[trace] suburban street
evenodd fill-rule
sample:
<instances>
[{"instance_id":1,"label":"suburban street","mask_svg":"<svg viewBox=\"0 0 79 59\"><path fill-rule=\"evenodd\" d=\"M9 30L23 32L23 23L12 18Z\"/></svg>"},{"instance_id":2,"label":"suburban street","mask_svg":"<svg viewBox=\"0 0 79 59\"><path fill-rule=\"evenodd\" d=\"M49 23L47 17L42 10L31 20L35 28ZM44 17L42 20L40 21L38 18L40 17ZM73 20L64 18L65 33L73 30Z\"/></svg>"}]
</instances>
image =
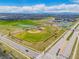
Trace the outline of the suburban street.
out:
<instances>
[{"instance_id":1,"label":"suburban street","mask_svg":"<svg viewBox=\"0 0 79 59\"><path fill-rule=\"evenodd\" d=\"M56 59L68 59L71 54L73 46L75 42L76 38L78 34L76 30L74 30L74 32L69 41L67 41L68 36L70 35L73 30L79 23L78 23L73 27L61 38L59 42L58 42L48 51L44 54L36 58L37 59L53 59L51 58ZM79 26L78 27L79 29Z\"/></svg>"}]
</instances>

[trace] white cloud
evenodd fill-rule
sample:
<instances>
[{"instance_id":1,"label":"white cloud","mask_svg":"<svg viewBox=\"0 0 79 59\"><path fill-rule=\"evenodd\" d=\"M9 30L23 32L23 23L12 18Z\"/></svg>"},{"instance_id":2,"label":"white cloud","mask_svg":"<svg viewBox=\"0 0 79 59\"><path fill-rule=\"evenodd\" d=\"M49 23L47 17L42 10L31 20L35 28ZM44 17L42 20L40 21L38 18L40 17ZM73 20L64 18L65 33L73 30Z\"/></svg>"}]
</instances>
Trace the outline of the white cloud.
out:
<instances>
[{"instance_id":1,"label":"white cloud","mask_svg":"<svg viewBox=\"0 0 79 59\"><path fill-rule=\"evenodd\" d=\"M51 6L47 8L47 11L50 12L79 12L79 4L60 4L62 5Z\"/></svg>"},{"instance_id":2,"label":"white cloud","mask_svg":"<svg viewBox=\"0 0 79 59\"><path fill-rule=\"evenodd\" d=\"M79 3L79 0L70 0L76 3Z\"/></svg>"},{"instance_id":3,"label":"white cloud","mask_svg":"<svg viewBox=\"0 0 79 59\"><path fill-rule=\"evenodd\" d=\"M44 10L46 6L43 4L37 4L39 5L30 6L26 6L20 7L22 11L25 11L28 12L26 11L31 12L35 12L44 11Z\"/></svg>"},{"instance_id":4,"label":"white cloud","mask_svg":"<svg viewBox=\"0 0 79 59\"><path fill-rule=\"evenodd\" d=\"M23 13L21 12L26 13L32 13L45 12L50 12L48 13L53 12L79 12L79 4L64 4L51 6L47 6L44 4L37 4L39 5L27 6L0 6L0 12L2 13L9 12L7 13L11 12L10 13L16 12L14 13L20 13L18 12Z\"/></svg>"}]
</instances>

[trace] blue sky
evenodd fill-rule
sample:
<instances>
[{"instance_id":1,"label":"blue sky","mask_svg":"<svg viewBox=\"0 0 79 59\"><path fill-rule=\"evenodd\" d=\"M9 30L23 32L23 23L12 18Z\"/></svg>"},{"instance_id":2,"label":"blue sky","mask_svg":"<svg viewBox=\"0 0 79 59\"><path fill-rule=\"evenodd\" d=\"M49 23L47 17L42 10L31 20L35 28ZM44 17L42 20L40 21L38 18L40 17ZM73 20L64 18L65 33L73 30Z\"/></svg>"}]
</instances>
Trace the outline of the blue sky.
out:
<instances>
[{"instance_id":1,"label":"blue sky","mask_svg":"<svg viewBox=\"0 0 79 59\"><path fill-rule=\"evenodd\" d=\"M10 5L11 6L12 5L19 6L23 5L21 6L26 5L26 6L29 5L33 5L40 4L51 5L55 5L65 3L66 4L70 4L75 3L71 0L0 0L0 5Z\"/></svg>"},{"instance_id":2,"label":"blue sky","mask_svg":"<svg viewBox=\"0 0 79 59\"><path fill-rule=\"evenodd\" d=\"M79 0L0 0L0 13L8 13L6 12L11 13L50 13L53 12L51 13L56 12L79 12Z\"/></svg>"}]
</instances>

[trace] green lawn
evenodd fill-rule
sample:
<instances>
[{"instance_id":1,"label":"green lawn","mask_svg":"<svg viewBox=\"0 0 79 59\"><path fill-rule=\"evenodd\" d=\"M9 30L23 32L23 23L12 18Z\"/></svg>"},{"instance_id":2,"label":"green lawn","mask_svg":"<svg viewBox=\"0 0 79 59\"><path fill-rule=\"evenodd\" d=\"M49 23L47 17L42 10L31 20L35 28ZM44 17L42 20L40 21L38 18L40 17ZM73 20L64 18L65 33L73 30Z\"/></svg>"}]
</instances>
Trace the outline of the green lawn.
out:
<instances>
[{"instance_id":1,"label":"green lawn","mask_svg":"<svg viewBox=\"0 0 79 59\"><path fill-rule=\"evenodd\" d=\"M31 20L20 20L10 21L6 21L0 20L0 25L14 25L23 24L36 25L37 25L37 23Z\"/></svg>"},{"instance_id":2,"label":"green lawn","mask_svg":"<svg viewBox=\"0 0 79 59\"><path fill-rule=\"evenodd\" d=\"M39 33L30 33L26 31L19 34L16 34L16 37L20 39L32 42L37 42L42 41L46 39L50 36L51 36L51 32L50 34L49 32L45 30L46 31L42 31Z\"/></svg>"}]
</instances>

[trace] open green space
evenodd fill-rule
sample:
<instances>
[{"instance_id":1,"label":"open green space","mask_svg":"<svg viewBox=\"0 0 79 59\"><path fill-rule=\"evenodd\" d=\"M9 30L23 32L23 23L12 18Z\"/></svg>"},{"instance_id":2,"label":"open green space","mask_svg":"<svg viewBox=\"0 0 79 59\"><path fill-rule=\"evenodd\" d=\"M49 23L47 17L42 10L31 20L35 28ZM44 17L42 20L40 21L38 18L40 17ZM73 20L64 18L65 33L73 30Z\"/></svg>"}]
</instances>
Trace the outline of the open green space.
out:
<instances>
[{"instance_id":1,"label":"open green space","mask_svg":"<svg viewBox=\"0 0 79 59\"><path fill-rule=\"evenodd\" d=\"M46 47L47 47L57 39L58 39L58 37L62 35L66 30L65 28L61 26L57 26L57 23L51 22L52 19L50 18L44 18L46 19L36 20L8 20L10 21L4 20L0 20L0 32L10 37L11 39L12 40L18 43L19 44L20 44L26 47L27 45L29 48L33 48L34 50L43 51L44 51ZM72 22L71 24L73 24Z\"/></svg>"},{"instance_id":2,"label":"open green space","mask_svg":"<svg viewBox=\"0 0 79 59\"><path fill-rule=\"evenodd\" d=\"M47 31L49 30L49 28L45 28L45 29L41 31L38 33L30 33L27 31L21 32L23 33L16 34L16 37L20 39L21 39L32 42L37 42L47 40L45 39L49 38L49 36L51 36L53 34L54 30L53 31L51 27L51 32ZM56 30L55 27L54 29Z\"/></svg>"}]
</instances>

